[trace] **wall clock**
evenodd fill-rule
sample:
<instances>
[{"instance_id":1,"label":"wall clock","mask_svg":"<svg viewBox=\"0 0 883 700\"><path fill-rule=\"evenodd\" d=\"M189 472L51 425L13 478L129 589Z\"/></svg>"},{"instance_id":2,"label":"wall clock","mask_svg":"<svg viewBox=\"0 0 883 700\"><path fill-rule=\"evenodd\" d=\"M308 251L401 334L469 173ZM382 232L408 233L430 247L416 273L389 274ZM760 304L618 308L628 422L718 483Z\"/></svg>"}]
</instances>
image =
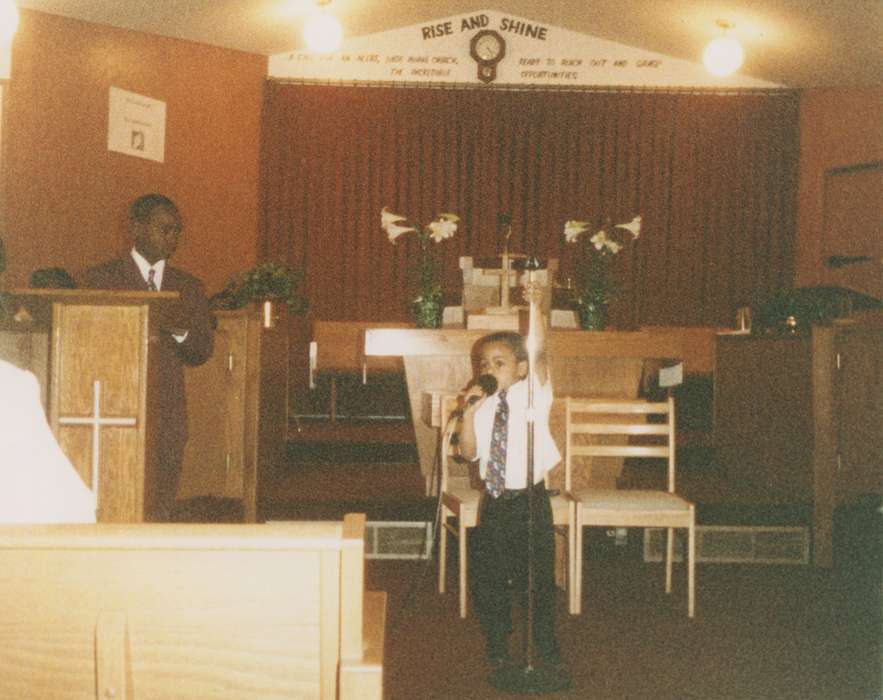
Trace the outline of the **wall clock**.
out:
<instances>
[{"instance_id":1,"label":"wall clock","mask_svg":"<svg viewBox=\"0 0 883 700\"><path fill-rule=\"evenodd\" d=\"M470 45L470 55L477 62L478 79L486 83L492 82L496 77L496 67L505 55L505 42L502 36L495 30L481 30L472 37Z\"/></svg>"}]
</instances>

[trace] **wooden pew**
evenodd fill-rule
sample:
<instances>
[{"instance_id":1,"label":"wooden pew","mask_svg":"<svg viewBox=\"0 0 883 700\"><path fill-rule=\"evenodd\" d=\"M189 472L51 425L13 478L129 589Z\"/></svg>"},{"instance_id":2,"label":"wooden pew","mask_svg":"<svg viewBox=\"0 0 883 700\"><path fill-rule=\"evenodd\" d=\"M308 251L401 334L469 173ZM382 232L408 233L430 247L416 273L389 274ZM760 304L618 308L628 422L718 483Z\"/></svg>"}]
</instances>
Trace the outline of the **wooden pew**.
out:
<instances>
[{"instance_id":1,"label":"wooden pew","mask_svg":"<svg viewBox=\"0 0 883 700\"><path fill-rule=\"evenodd\" d=\"M242 525L110 525L0 526L0 698L112 698L118 700L198 698L204 700L227 698L267 700L278 698L381 699L386 594L364 592L364 514L337 521Z\"/></svg>"}]
</instances>

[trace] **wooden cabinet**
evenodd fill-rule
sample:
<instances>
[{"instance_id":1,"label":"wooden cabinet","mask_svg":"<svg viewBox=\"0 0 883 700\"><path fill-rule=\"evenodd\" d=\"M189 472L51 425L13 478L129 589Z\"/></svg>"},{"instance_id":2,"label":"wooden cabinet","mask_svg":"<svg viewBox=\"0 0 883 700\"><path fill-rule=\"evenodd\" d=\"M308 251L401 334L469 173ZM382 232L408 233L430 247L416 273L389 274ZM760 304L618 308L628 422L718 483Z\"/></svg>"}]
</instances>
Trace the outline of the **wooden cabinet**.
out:
<instances>
[{"instance_id":1,"label":"wooden cabinet","mask_svg":"<svg viewBox=\"0 0 883 700\"><path fill-rule=\"evenodd\" d=\"M869 494L880 494L883 453L883 390L880 379L883 366L883 328L866 325L842 323L834 325L813 327L809 334L790 336L718 336L715 358L714 434L717 460L726 470L727 476L741 491L755 494L767 503L805 501L813 505L813 562L820 566L832 566L832 523L835 506Z\"/></svg>"},{"instance_id":2,"label":"wooden cabinet","mask_svg":"<svg viewBox=\"0 0 883 700\"><path fill-rule=\"evenodd\" d=\"M246 522L256 522L261 489L282 462L287 435L288 347L286 317L277 316L274 328L262 328L263 316L258 310L250 309L215 312L218 321L213 357L202 366L188 369L186 374L189 430L178 497L182 499L201 497L241 499Z\"/></svg>"}]
</instances>

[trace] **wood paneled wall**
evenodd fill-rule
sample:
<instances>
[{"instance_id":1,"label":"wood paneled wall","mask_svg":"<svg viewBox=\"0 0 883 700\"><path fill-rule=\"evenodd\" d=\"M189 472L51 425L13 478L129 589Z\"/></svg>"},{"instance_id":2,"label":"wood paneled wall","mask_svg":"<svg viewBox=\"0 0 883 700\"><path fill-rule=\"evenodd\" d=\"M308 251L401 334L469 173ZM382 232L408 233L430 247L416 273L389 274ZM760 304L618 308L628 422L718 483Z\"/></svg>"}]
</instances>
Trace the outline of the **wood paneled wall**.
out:
<instances>
[{"instance_id":1,"label":"wood paneled wall","mask_svg":"<svg viewBox=\"0 0 883 700\"><path fill-rule=\"evenodd\" d=\"M827 285L848 287L879 298L883 295L883 278L880 261L883 256L883 213L883 190L879 185L883 168L883 89L882 83L875 86L808 90L802 94L800 112L800 175L798 201L796 264L796 284L800 286ZM831 200L830 191L835 182L841 190L839 197L855 197L855 204L849 203L854 215L850 217L851 230L842 243L832 239L832 233L839 229L831 219L832 210L839 202ZM874 256L877 261L833 270L825 266L826 256L835 254Z\"/></svg>"},{"instance_id":2,"label":"wood paneled wall","mask_svg":"<svg viewBox=\"0 0 883 700\"><path fill-rule=\"evenodd\" d=\"M255 262L258 221L260 116L266 65L265 57L22 10L19 29L14 43L12 77L5 86L0 219L8 257L7 283L11 286L24 284L35 267L60 266L74 272L123 251L129 244L125 224L129 202L142 193L159 191L173 198L181 208L186 230L175 263L201 277L211 292L222 287L231 274L250 266ZM107 151L108 92L111 85L166 102L167 113L164 164Z\"/></svg>"}]
</instances>

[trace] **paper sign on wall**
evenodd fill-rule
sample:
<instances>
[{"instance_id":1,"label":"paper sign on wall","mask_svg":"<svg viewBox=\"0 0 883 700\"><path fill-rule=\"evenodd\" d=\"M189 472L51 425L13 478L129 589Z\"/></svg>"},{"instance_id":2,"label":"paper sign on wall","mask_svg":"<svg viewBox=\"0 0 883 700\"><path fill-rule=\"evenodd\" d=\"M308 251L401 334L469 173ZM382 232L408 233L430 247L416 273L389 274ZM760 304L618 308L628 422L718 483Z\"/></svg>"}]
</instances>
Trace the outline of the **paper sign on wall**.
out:
<instances>
[{"instance_id":1,"label":"paper sign on wall","mask_svg":"<svg viewBox=\"0 0 883 700\"><path fill-rule=\"evenodd\" d=\"M110 86L109 95L108 143L109 150L164 163L164 153L166 106L164 102Z\"/></svg>"}]
</instances>

